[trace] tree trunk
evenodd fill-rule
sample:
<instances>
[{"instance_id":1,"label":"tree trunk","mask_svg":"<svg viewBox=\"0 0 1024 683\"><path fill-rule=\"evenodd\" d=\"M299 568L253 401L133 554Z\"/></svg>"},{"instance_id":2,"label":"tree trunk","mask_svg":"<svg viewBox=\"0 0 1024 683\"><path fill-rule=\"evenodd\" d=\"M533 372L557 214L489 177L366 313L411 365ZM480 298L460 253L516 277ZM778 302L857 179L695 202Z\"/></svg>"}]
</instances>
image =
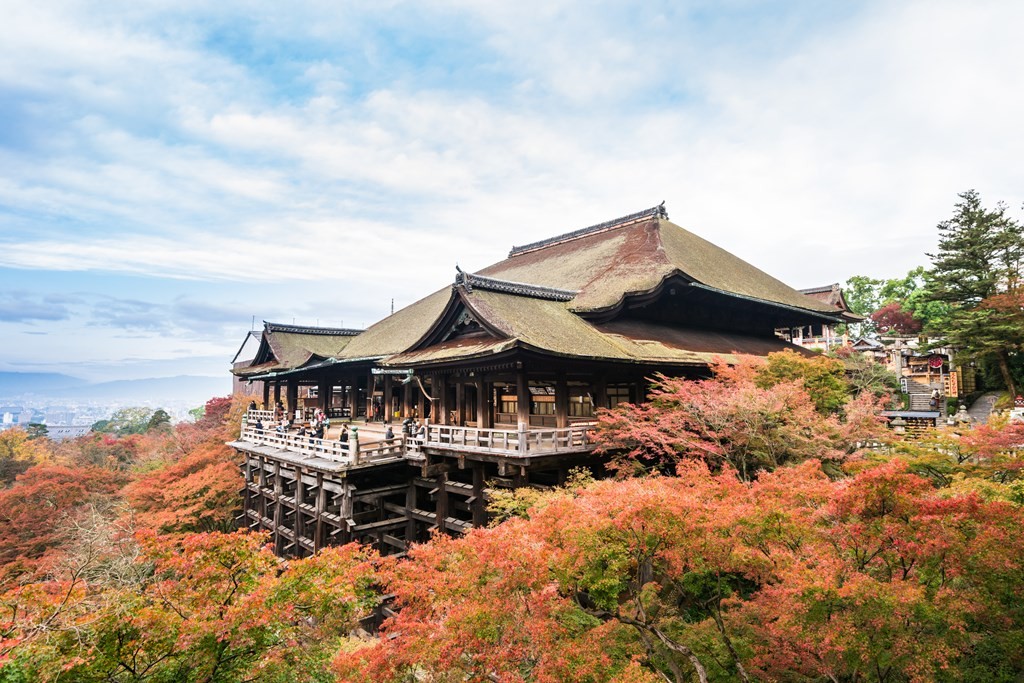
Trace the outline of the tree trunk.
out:
<instances>
[{"instance_id":1,"label":"tree trunk","mask_svg":"<svg viewBox=\"0 0 1024 683\"><path fill-rule=\"evenodd\" d=\"M1005 349L1001 349L997 354L998 363L1003 379L1011 398L1015 398L1018 394L1017 387L1015 383L1010 369L1008 353Z\"/></svg>"}]
</instances>

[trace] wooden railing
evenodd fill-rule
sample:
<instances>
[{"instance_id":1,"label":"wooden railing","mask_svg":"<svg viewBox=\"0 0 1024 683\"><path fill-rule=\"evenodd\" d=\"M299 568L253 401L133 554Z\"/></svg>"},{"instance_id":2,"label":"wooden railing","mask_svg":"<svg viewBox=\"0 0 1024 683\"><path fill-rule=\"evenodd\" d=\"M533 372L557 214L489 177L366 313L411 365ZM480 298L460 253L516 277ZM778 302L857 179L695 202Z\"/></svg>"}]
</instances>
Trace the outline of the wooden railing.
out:
<instances>
[{"instance_id":1,"label":"wooden railing","mask_svg":"<svg viewBox=\"0 0 1024 683\"><path fill-rule=\"evenodd\" d=\"M400 458L421 459L423 449L431 448L491 454L506 457L522 457L573 452L585 452L594 448L594 423L577 423L567 428L521 428L517 430L489 429L427 424L424 435L408 437L402 435L388 440L360 446L358 439L358 431L354 428L349 442L318 438L289 431L283 432L268 424L261 430L255 428L256 421L270 411L249 411L240 436L241 440L303 455L307 457L317 457L353 466L386 461Z\"/></svg>"},{"instance_id":2,"label":"wooden railing","mask_svg":"<svg viewBox=\"0 0 1024 683\"><path fill-rule=\"evenodd\" d=\"M253 426L244 426L241 433L240 440L304 455L308 457L316 457L352 466L382 462L404 457L404 447L401 439L361 447L358 440L354 439L344 443L336 440L322 439L292 432L280 432L275 429L258 430Z\"/></svg>"},{"instance_id":3,"label":"wooden railing","mask_svg":"<svg viewBox=\"0 0 1024 683\"><path fill-rule=\"evenodd\" d=\"M273 410L257 410L249 409L243 419L244 423L251 425L254 424L258 419L266 425L275 421Z\"/></svg>"},{"instance_id":4,"label":"wooden railing","mask_svg":"<svg viewBox=\"0 0 1024 683\"><path fill-rule=\"evenodd\" d=\"M594 448L594 423L578 423L567 428L551 429L521 428L517 430L506 430L437 425L427 425L425 437L420 442L423 447L437 447L478 452L485 452L509 456L522 456L584 451Z\"/></svg>"}]
</instances>

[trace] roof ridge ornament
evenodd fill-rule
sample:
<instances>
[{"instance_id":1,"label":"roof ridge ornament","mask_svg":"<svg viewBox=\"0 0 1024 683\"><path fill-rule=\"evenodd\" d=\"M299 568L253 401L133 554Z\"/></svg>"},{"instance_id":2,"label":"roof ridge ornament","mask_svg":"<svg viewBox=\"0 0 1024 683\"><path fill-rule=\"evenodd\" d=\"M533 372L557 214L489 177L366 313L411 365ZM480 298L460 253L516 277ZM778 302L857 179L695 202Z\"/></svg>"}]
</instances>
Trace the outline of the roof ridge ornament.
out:
<instances>
[{"instance_id":1,"label":"roof ridge ornament","mask_svg":"<svg viewBox=\"0 0 1024 683\"><path fill-rule=\"evenodd\" d=\"M669 219L664 200L659 205L631 214L597 224L581 229L521 246L513 246L509 254L510 258L514 256L534 251L549 246L605 231L650 218Z\"/></svg>"},{"instance_id":2,"label":"roof ridge ornament","mask_svg":"<svg viewBox=\"0 0 1024 683\"><path fill-rule=\"evenodd\" d=\"M579 292L575 290L569 290L504 280L468 273L456 266L456 276L454 286L464 288L467 293L472 293L474 288L484 290L555 301L571 301Z\"/></svg>"}]
</instances>

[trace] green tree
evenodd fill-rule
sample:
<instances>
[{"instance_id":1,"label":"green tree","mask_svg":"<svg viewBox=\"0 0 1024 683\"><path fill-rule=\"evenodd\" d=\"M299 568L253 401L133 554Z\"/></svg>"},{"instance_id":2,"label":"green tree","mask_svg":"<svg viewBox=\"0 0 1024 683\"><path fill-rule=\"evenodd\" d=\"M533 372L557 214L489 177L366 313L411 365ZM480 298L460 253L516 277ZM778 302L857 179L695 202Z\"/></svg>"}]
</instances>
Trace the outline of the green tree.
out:
<instances>
[{"instance_id":1,"label":"green tree","mask_svg":"<svg viewBox=\"0 0 1024 683\"><path fill-rule=\"evenodd\" d=\"M1021 260L1024 253L1024 237L1020 224L1007 215L1007 207L1001 203L994 209L985 208L977 191L971 190L960 194L952 217L938 224L939 248L936 254L930 254L934 265L928 277L928 299L948 306L946 313L930 323L930 331L941 336L968 357L995 360L1007 389L1016 394L1018 382L1011 371L1012 357L1024 350L1024 332L1021 328L1018 302L1021 289Z\"/></svg>"},{"instance_id":2,"label":"green tree","mask_svg":"<svg viewBox=\"0 0 1024 683\"><path fill-rule=\"evenodd\" d=\"M93 432L108 433L120 435L139 434L144 433L149 427L150 422L154 415L154 411L144 407L127 407L115 411L108 420L101 420L93 424Z\"/></svg>"},{"instance_id":3,"label":"green tree","mask_svg":"<svg viewBox=\"0 0 1024 683\"><path fill-rule=\"evenodd\" d=\"M151 416L147 424L146 431L168 426L170 425L170 416L163 408L158 408Z\"/></svg>"},{"instance_id":4,"label":"green tree","mask_svg":"<svg viewBox=\"0 0 1024 683\"><path fill-rule=\"evenodd\" d=\"M27 427L26 431L30 440L44 438L48 437L48 427L42 423L30 423Z\"/></svg>"},{"instance_id":5,"label":"green tree","mask_svg":"<svg viewBox=\"0 0 1024 683\"><path fill-rule=\"evenodd\" d=\"M885 307L894 303L899 305L899 309L909 314L926 328L932 326L948 312L948 304L930 299L927 282L929 273L922 265L910 270L903 278L879 279L858 275L850 277L844 286L844 295L848 304L853 312L868 317ZM863 333L875 333L879 331L877 323L873 320L868 320L860 324L859 331Z\"/></svg>"}]
</instances>

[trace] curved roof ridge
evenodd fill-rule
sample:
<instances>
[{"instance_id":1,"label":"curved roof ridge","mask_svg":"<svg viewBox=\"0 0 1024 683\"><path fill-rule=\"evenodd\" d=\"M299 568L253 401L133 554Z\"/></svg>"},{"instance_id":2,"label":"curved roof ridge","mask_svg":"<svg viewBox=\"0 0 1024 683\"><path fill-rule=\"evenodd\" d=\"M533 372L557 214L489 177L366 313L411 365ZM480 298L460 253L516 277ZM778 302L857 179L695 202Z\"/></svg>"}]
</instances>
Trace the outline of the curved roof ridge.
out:
<instances>
[{"instance_id":1,"label":"curved roof ridge","mask_svg":"<svg viewBox=\"0 0 1024 683\"><path fill-rule=\"evenodd\" d=\"M600 223L584 228L521 246L513 246L509 253L509 258L557 244L626 225L644 219L654 217L668 219L664 200L661 204L638 212Z\"/></svg>"},{"instance_id":2,"label":"curved roof ridge","mask_svg":"<svg viewBox=\"0 0 1024 683\"><path fill-rule=\"evenodd\" d=\"M815 287L799 289L797 291L804 294L827 293L840 289L840 283L834 283L832 284Z\"/></svg>"},{"instance_id":3,"label":"curved roof ridge","mask_svg":"<svg viewBox=\"0 0 1024 683\"><path fill-rule=\"evenodd\" d=\"M335 328L281 324L264 321L265 329L270 332L276 332L317 335L344 336L355 336L360 334L365 330L348 328Z\"/></svg>"},{"instance_id":4,"label":"curved roof ridge","mask_svg":"<svg viewBox=\"0 0 1024 683\"><path fill-rule=\"evenodd\" d=\"M457 273L454 286L464 286L469 293L474 288L542 299L558 301L569 301L577 295L579 291L530 284L482 276L464 272L456 266Z\"/></svg>"}]
</instances>

